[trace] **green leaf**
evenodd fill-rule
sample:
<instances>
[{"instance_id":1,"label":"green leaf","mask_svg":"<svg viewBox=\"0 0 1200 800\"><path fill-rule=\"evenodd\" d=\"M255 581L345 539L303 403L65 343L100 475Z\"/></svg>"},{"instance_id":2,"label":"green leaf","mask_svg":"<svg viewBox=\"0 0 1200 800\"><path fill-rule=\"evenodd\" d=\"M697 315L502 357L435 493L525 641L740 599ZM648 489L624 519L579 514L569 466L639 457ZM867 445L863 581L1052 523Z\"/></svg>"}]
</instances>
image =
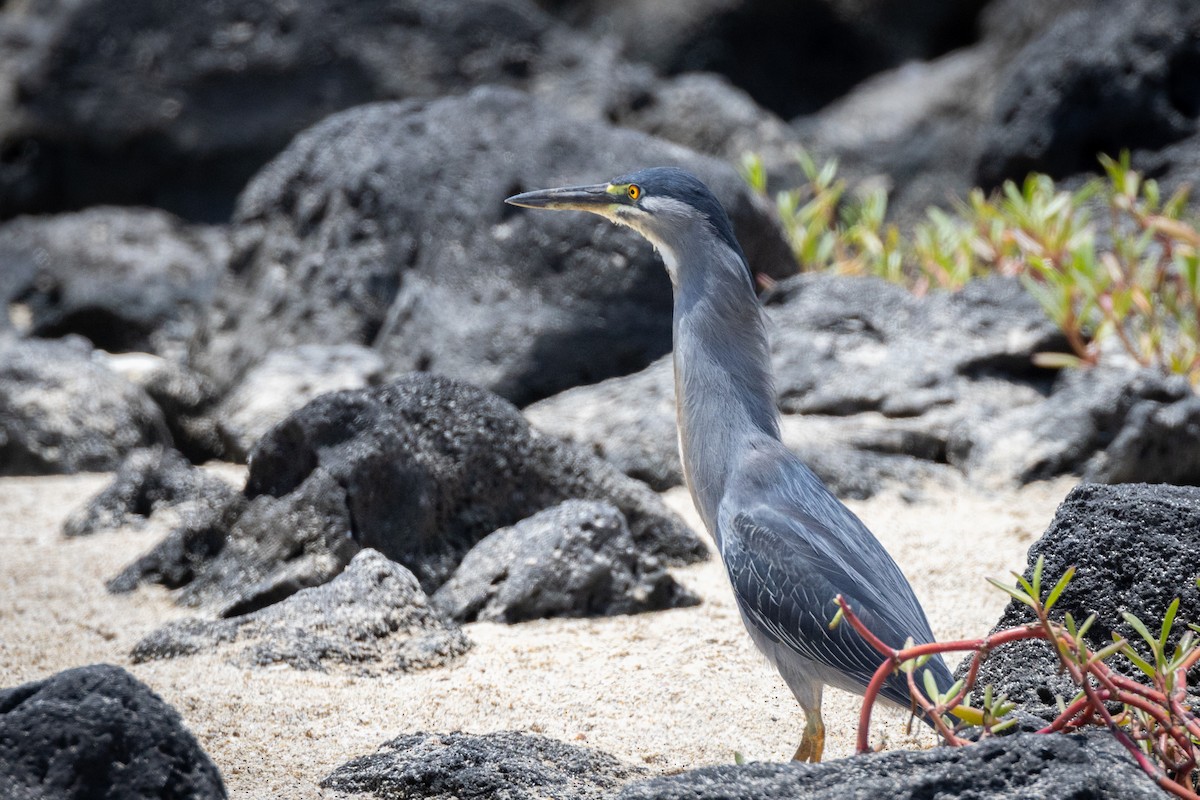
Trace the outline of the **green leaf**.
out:
<instances>
[{"instance_id":1,"label":"green leaf","mask_svg":"<svg viewBox=\"0 0 1200 800\"><path fill-rule=\"evenodd\" d=\"M1158 642L1159 646L1156 652L1165 654L1167 645L1167 640L1171 631L1176 614L1180 604L1180 599L1177 597L1172 601L1167 610L1163 620Z\"/></svg>"},{"instance_id":2,"label":"green leaf","mask_svg":"<svg viewBox=\"0 0 1200 800\"><path fill-rule=\"evenodd\" d=\"M1122 616L1125 620L1150 646L1156 658L1158 654L1158 643L1156 638L1152 635L1147 627L1140 619L1130 612L1122 612Z\"/></svg>"},{"instance_id":3,"label":"green leaf","mask_svg":"<svg viewBox=\"0 0 1200 800\"><path fill-rule=\"evenodd\" d=\"M1067 353L1034 353L1032 359L1034 366L1042 367L1044 369L1077 369L1084 366L1084 361L1078 355L1074 355Z\"/></svg>"},{"instance_id":4,"label":"green leaf","mask_svg":"<svg viewBox=\"0 0 1200 800\"><path fill-rule=\"evenodd\" d=\"M1126 642L1126 647L1121 650L1122 654L1144 674L1148 677L1152 679L1156 676L1155 668L1137 654L1133 647Z\"/></svg>"},{"instance_id":5,"label":"green leaf","mask_svg":"<svg viewBox=\"0 0 1200 800\"><path fill-rule=\"evenodd\" d=\"M1092 653L1091 663L1097 663L1105 660L1119 652L1123 651L1127 644L1124 639L1120 639Z\"/></svg>"},{"instance_id":6,"label":"green leaf","mask_svg":"<svg viewBox=\"0 0 1200 800\"><path fill-rule=\"evenodd\" d=\"M923 674L923 682L925 693L928 699L934 702L938 701L940 697L934 676L932 670L926 670Z\"/></svg>"},{"instance_id":7,"label":"green leaf","mask_svg":"<svg viewBox=\"0 0 1200 800\"><path fill-rule=\"evenodd\" d=\"M1040 600L1041 596L1040 590L1041 586L1041 581L1044 570L1044 556L1039 555L1035 564L1032 576L1032 584L1029 588L1032 596Z\"/></svg>"},{"instance_id":8,"label":"green leaf","mask_svg":"<svg viewBox=\"0 0 1200 800\"><path fill-rule=\"evenodd\" d=\"M1011 728L1016 725L1019 720L1014 717L1014 718L1003 720L991 726L992 733L1000 733Z\"/></svg>"},{"instance_id":9,"label":"green leaf","mask_svg":"<svg viewBox=\"0 0 1200 800\"><path fill-rule=\"evenodd\" d=\"M1005 584L993 578L985 579L994 586L1008 594L1018 601L1032 608L1037 608L1034 600L1027 594L1014 587Z\"/></svg>"},{"instance_id":10,"label":"green leaf","mask_svg":"<svg viewBox=\"0 0 1200 800\"><path fill-rule=\"evenodd\" d=\"M979 726L984 723L985 714L983 710L964 705L960 705L949 711L952 715L969 725Z\"/></svg>"},{"instance_id":11,"label":"green leaf","mask_svg":"<svg viewBox=\"0 0 1200 800\"><path fill-rule=\"evenodd\" d=\"M1072 579L1075 573L1075 567L1071 565L1064 573L1052 589L1046 599L1044 605L1044 610L1048 613Z\"/></svg>"},{"instance_id":12,"label":"green leaf","mask_svg":"<svg viewBox=\"0 0 1200 800\"><path fill-rule=\"evenodd\" d=\"M742 765L746 763L746 760L743 754L739 751L734 751L733 755L734 759L734 763L737 765Z\"/></svg>"},{"instance_id":13,"label":"green leaf","mask_svg":"<svg viewBox=\"0 0 1200 800\"><path fill-rule=\"evenodd\" d=\"M840 606L830 621L827 626L829 630L835 630L844 620L844 609Z\"/></svg>"}]
</instances>

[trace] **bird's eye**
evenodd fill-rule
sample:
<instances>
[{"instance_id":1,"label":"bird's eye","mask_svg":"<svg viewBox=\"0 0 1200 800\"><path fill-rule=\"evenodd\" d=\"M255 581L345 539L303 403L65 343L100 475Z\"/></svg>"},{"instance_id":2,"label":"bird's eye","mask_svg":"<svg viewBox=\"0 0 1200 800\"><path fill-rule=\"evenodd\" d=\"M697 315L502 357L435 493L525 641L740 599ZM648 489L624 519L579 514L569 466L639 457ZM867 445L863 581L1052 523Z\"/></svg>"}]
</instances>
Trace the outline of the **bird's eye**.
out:
<instances>
[{"instance_id":1,"label":"bird's eye","mask_svg":"<svg viewBox=\"0 0 1200 800\"><path fill-rule=\"evenodd\" d=\"M631 184L628 188L627 192L630 199L635 200L635 201L641 196L642 192L641 188L635 184Z\"/></svg>"}]
</instances>

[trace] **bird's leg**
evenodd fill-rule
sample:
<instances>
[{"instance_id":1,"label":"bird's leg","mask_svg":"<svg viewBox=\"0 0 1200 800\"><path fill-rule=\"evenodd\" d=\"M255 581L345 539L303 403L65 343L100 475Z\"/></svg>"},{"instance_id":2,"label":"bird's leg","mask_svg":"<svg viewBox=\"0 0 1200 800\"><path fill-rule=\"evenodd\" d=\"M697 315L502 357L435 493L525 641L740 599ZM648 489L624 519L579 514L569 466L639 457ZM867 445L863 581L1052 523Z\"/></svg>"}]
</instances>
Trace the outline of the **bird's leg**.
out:
<instances>
[{"instance_id":1,"label":"bird's leg","mask_svg":"<svg viewBox=\"0 0 1200 800\"><path fill-rule=\"evenodd\" d=\"M822 719L820 705L818 705L813 709L806 709L806 723L805 730L798 748L792 760L813 763L820 762L823 752L825 737L825 730Z\"/></svg>"}]
</instances>

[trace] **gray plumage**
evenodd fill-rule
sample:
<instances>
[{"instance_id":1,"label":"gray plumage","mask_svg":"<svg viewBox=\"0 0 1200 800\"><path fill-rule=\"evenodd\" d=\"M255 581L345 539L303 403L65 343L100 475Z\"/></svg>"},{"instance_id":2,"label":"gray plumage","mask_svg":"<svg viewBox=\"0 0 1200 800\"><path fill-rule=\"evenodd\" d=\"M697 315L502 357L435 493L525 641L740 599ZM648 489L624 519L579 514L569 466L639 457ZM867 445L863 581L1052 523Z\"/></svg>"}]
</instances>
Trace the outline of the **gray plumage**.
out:
<instances>
[{"instance_id":1,"label":"gray plumage","mask_svg":"<svg viewBox=\"0 0 1200 800\"><path fill-rule=\"evenodd\" d=\"M810 720L796 758L819 760L825 733L820 720L821 690L825 684L861 694L883 658L847 624L830 631L827 625L837 611L834 598L841 593L874 634L893 647L934 641L930 626L907 580L876 538L781 441L765 327L748 266L724 209L703 183L683 170L654 167L595 186L530 192L509 199L510 203L532 207L587 210L637 230L655 245L664 261L674 288L674 359L679 439L686 483L724 563L745 625L756 645L778 669ZM911 704L905 679L893 675L882 694L890 701L907 709ZM942 659L934 658L926 666L943 691L953 681Z\"/></svg>"}]
</instances>

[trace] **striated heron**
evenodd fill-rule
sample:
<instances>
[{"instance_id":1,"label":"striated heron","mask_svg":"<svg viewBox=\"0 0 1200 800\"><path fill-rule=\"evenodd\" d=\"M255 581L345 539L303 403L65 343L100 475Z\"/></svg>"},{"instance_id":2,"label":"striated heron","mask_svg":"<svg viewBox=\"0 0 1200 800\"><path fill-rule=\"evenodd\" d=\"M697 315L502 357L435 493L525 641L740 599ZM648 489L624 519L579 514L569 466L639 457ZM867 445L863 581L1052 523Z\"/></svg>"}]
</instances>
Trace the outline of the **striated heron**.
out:
<instances>
[{"instance_id":1,"label":"striated heron","mask_svg":"<svg viewBox=\"0 0 1200 800\"><path fill-rule=\"evenodd\" d=\"M766 333L751 274L726 212L710 190L692 174L673 168L651 168L596 185L533 191L507 198L509 204L533 208L589 211L636 230L653 244L664 262L674 289L673 350L679 442L687 486L727 570L742 619L754 643L776 667L806 714L806 726L795 759L818 762L825 745L820 703L825 684L861 694L883 658L849 626L827 627L836 610L834 599L840 593L875 634L891 647L934 641L929 623L905 576L866 526L781 442ZM895 674L886 685L882 696L902 708L912 707L906 678ZM925 664L942 692L952 683L950 673L939 656Z\"/></svg>"}]
</instances>

